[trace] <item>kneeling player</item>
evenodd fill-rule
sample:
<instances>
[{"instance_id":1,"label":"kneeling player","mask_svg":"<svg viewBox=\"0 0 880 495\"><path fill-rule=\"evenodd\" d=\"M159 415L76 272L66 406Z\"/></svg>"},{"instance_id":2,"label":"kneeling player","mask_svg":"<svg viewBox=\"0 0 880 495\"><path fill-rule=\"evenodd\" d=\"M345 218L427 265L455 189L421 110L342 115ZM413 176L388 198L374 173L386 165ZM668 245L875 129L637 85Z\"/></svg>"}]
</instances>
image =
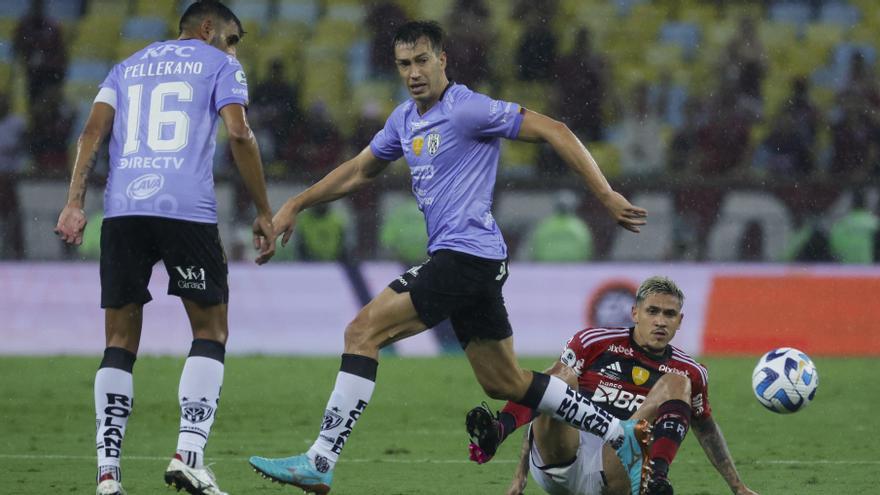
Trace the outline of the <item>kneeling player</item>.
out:
<instances>
[{"instance_id":1,"label":"kneeling player","mask_svg":"<svg viewBox=\"0 0 880 495\"><path fill-rule=\"evenodd\" d=\"M643 282L638 290L632 316L636 326L632 328L598 328L582 330L570 339L560 359L547 372L563 379L598 406L619 418L645 419L653 425L653 442L650 447L650 466L622 465L612 448L599 437L585 433L514 403L509 403L495 416L486 405L472 409L467 415L467 427L471 440L471 459L479 463L488 462L504 439L517 428L531 421L531 425L524 438L521 458L508 494L521 494L527 483L527 471L548 494L596 494L670 495L674 492L667 478L669 467L691 424L707 456L735 494L755 494L740 479L719 428L712 418L707 393L707 370L675 346L669 345L682 321L683 292L670 280L662 277L652 277Z\"/></svg>"}]
</instances>

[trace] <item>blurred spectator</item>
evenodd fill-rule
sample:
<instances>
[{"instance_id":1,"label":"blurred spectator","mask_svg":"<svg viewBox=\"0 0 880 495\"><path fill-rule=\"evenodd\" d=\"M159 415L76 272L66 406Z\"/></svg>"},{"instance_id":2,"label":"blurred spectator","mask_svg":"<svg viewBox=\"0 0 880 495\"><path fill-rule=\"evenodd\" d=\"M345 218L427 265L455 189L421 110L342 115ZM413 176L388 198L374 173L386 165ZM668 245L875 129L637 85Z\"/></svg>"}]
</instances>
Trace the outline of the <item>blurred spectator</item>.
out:
<instances>
[{"instance_id":1,"label":"blurred spectator","mask_svg":"<svg viewBox=\"0 0 880 495\"><path fill-rule=\"evenodd\" d=\"M483 0L456 0L446 24L449 28L448 36L446 40L447 64L447 73L450 79L474 89L490 79L489 66L487 52L493 40L493 34L490 13Z\"/></svg>"},{"instance_id":2,"label":"blurred spectator","mask_svg":"<svg viewBox=\"0 0 880 495\"><path fill-rule=\"evenodd\" d=\"M816 138L820 122L820 114L815 105L810 101L809 92L809 83L807 77L798 77L792 80L791 86L792 92L784 104L782 110L790 114L793 126L797 134L808 143L814 143Z\"/></svg>"},{"instance_id":3,"label":"blurred spectator","mask_svg":"<svg viewBox=\"0 0 880 495\"><path fill-rule=\"evenodd\" d=\"M683 124L683 109L688 97L688 91L683 85L675 82L668 71L663 71L659 76L657 80L650 85L649 90L649 103L655 110L663 124L678 128Z\"/></svg>"},{"instance_id":4,"label":"blurred spectator","mask_svg":"<svg viewBox=\"0 0 880 495\"><path fill-rule=\"evenodd\" d=\"M848 77L839 92L839 97L846 98L852 98L864 105L876 109L880 108L880 87L873 69L867 62L863 53L859 50L855 50L851 56Z\"/></svg>"},{"instance_id":5,"label":"blurred spectator","mask_svg":"<svg viewBox=\"0 0 880 495\"><path fill-rule=\"evenodd\" d=\"M868 264L874 261L874 247L875 237L878 231L878 218L868 207L864 192L859 189L853 192L851 209L845 216L833 223L830 232L830 244L833 255L836 260L845 263Z\"/></svg>"},{"instance_id":6,"label":"blurred spectator","mask_svg":"<svg viewBox=\"0 0 880 495\"><path fill-rule=\"evenodd\" d=\"M317 180L327 173L338 164L342 152L343 142L341 133L329 115L326 104L319 100L312 104L305 118L303 126L295 132L287 143L282 156L291 161L294 165L293 173L310 182Z\"/></svg>"},{"instance_id":7,"label":"blurred spectator","mask_svg":"<svg viewBox=\"0 0 880 495\"><path fill-rule=\"evenodd\" d=\"M737 99L743 98L748 109L759 114L762 106L762 84L767 72L767 55L757 33L755 20L747 16L740 18L738 30L727 46L719 68L722 75L722 85L729 84L734 89Z\"/></svg>"},{"instance_id":8,"label":"blurred spectator","mask_svg":"<svg viewBox=\"0 0 880 495\"><path fill-rule=\"evenodd\" d=\"M700 175L706 178L716 178L733 174L741 170L744 158L748 152L752 120L739 104L737 95L733 89L722 87L709 104L709 108L704 123L699 132L699 155L701 160L699 169Z\"/></svg>"},{"instance_id":9,"label":"blurred spectator","mask_svg":"<svg viewBox=\"0 0 880 495\"><path fill-rule=\"evenodd\" d=\"M371 38L370 47L370 65L373 70L373 76L384 77L392 77L397 75L397 70L394 61L392 44L396 30L407 21L406 12L394 1L372 1L369 5L367 14L366 23Z\"/></svg>"},{"instance_id":10,"label":"blurred spectator","mask_svg":"<svg viewBox=\"0 0 880 495\"><path fill-rule=\"evenodd\" d=\"M68 145L72 136L71 131L76 114L74 108L66 102L63 98L60 86L52 86L45 89L39 105L35 105L32 109L32 118L27 141L33 158L35 171L38 175L46 177L62 177L66 176L70 162L68 158Z\"/></svg>"},{"instance_id":11,"label":"blurred spectator","mask_svg":"<svg viewBox=\"0 0 880 495\"><path fill-rule=\"evenodd\" d=\"M371 100L364 103L356 123L355 128L350 140L350 147L354 153L358 153L370 144L372 139L384 126L385 120L382 114L382 110L378 102Z\"/></svg>"},{"instance_id":12,"label":"blurred spectator","mask_svg":"<svg viewBox=\"0 0 880 495\"><path fill-rule=\"evenodd\" d=\"M833 260L831 253L828 236L819 218L814 215L809 214L800 216L800 224L786 247L782 257L782 261L789 262L827 262Z\"/></svg>"},{"instance_id":13,"label":"blurred spectator","mask_svg":"<svg viewBox=\"0 0 880 495\"><path fill-rule=\"evenodd\" d=\"M380 242L383 248L389 252L395 259L408 267L420 264L427 259L427 246L428 240L424 217L413 199L409 198L391 208L387 213L380 228Z\"/></svg>"},{"instance_id":14,"label":"blurred spectator","mask_svg":"<svg viewBox=\"0 0 880 495\"><path fill-rule=\"evenodd\" d=\"M519 41L516 56L516 62L518 66L518 79L524 81L548 81L552 78L557 58L557 37L552 28L552 21L556 11L556 2L548 0L542 1L530 1L520 2L514 10L514 17L523 20L523 33Z\"/></svg>"},{"instance_id":15,"label":"blurred spectator","mask_svg":"<svg viewBox=\"0 0 880 495\"><path fill-rule=\"evenodd\" d=\"M327 203L322 203L312 207L298 215L297 222L297 234L296 239L297 251L302 259L308 261L332 261L341 260L346 258L345 246L347 225L344 217Z\"/></svg>"},{"instance_id":16,"label":"blurred spectator","mask_svg":"<svg viewBox=\"0 0 880 495\"><path fill-rule=\"evenodd\" d=\"M31 104L31 114L38 104L42 104L41 97L48 88L59 86L63 83L67 66L66 48L64 44L60 26L44 15L44 0L32 0L30 10L20 21L16 28L13 45L13 49L16 56L24 64L28 87L28 99Z\"/></svg>"},{"instance_id":17,"label":"blurred spectator","mask_svg":"<svg viewBox=\"0 0 880 495\"><path fill-rule=\"evenodd\" d=\"M738 250L738 261L757 262L763 260L764 242L764 231L761 222L753 218L747 222L740 240Z\"/></svg>"},{"instance_id":18,"label":"blurred spectator","mask_svg":"<svg viewBox=\"0 0 880 495\"><path fill-rule=\"evenodd\" d=\"M620 149L620 165L622 174L631 176L640 175L658 175L663 171L665 156L664 146L662 140L662 127L658 117L648 103L648 86L644 83L640 83L633 89L630 105L619 126L613 143Z\"/></svg>"},{"instance_id":19,"label":"blurred spectator","mask_svg":"<svg viewBox=\"0 0 880 495\"><path fill-rule=\"evenodd\" d=\"M701 159L699 142L702 123L701 114L701 103L698 97L691 97L684 103L682 126L674 133L667 155L667 168L671 171L690 176L698 172Z\"/></svg>"},{"instance_id":20,"label":"blurred spectator","mask_svg":"<svg viewBox=\"0 0 880 495\"><path fill-rule=\"evenodd\" d=\"M880 129L871 110L863 106L861 102L854 96L843 97L840 103L838 120L832 124L832 155L830 167L830 173L841 178L849 178L859 180L863 180L870 176L877 162L878 156L878 138L880 138Z\"/></svg>"},{"instance_id":21,"label":"blurred spectator","mask_svg":"<svg viewBox=\"0 0 880 495\"><path fill-rule=\"evenodd\" d=\"M588 227L575 213L578 205L578 198L572 191L564 190L559 193L556 201L554 214L540 221L533 231L528 248L530 259L541 262L575 262L586 261L592 258L593 249L592 236Z\"/></svg>"},{"instance_id":22,"label":"blurred spectator","mask_svg":"<svg viewBox=\"0 0 880 495\"><path fill-rule=\"evenodd\" d=\"M18 177L24 165L23 154L23 137L25 133L26 125L25 121L21 116L10 112L10 103L7 95L0 92L0 223L3 242L0 258L9 258L22 259L24 255L24 249L23 228L17 190Z\"/></svg>"},{"instance_id":23,"label":"blurred spectator","mask_svg":"<svg viewBox=\"0 0 880 495\"><path fill-rule=\"evenodd\" d=\"M281 157L281 150L284 144L289 138L291 129L301 124L301 112L299 106L298 88L286 79L284 63L282 59L274 59L271 63L268 76L254 87L248 112L254 127L262 134L270 137L269 141L261 139L260 143L265 143L262 148L263 152L270 154L265 161L270 162Z\"/></svg>"},{"instance_id":24,"label":"blurred spectator","mask_svg":"<svg viewBox=\"0 0 880 495\"><path fill-rule=\"evenodd\" d=\"M772 129L759 146L754 158L754 167L764 174L778 177L794 179L806 177L813 172L812 141L802 134L795 115L784 108L774 119Z\"/></svg>"},{"instance_id":25,"label":"blurred spectator","mask_svg":"<svg viewBox=\"0 0 880 495\"><path fill-rule=\"evenodd\" d=\"M604 137L604 127L603 102L609 99L608 91L609 69L606 58L593 50L591 34L587 28L579 28L571 52L560 58L556 70L556 81L557 89L555 115L564 122L580 137L586 141L598 141Z\"/></svg>"}]
</instances>

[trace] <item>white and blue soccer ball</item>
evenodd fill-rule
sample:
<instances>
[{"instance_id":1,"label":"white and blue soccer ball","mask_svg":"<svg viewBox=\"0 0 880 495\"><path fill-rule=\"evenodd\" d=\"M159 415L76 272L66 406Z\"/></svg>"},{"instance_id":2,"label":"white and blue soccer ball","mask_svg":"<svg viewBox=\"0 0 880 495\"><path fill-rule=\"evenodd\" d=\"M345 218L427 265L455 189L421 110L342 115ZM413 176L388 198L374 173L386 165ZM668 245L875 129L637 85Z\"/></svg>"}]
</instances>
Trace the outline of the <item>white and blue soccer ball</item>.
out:
<instances>
[{"instance_id":1,"label":"white and blue soccer ball","mask_svg":"<svg viewBox=\"0 0 880 495\"><path fill-rule=\"evenodd\" d=\"M758 401L766 408L776 413L787 414L796 412L807 406L814 398L818 385L818 373L813 362L805 353L793 348L779 348L769 352L760 358L753 372L752 381L753 390Z\"/></svg>"}]
</instances>

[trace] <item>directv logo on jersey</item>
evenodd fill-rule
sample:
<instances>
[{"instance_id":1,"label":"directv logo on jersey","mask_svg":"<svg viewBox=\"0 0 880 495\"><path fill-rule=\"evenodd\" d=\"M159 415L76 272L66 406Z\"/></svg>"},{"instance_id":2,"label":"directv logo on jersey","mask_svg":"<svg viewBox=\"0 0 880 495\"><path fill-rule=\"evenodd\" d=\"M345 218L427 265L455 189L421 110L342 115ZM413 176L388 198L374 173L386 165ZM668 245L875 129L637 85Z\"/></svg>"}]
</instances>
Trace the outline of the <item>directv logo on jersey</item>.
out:
<instances>
[{"instance_id":1,"label":"directv logo on jersey","mask_svg":"<svg viewBox=\"0 0 880 495\"><path fill-rule=\"evenodd\" d=\"M689 378L689 373L687 370L683 370L675 368L663 364L657 369L662 373L671 373L675 374Z\"/></svg>"},{"instance_id":2,"label":"directv logo on jersey","mask_svg":"<svg viewBox=\"0 0 880 495\"><path fill-rule=\"evenodd\" d=\"M611 352L624 355L630 357L634 357L634 349L620 345L613 345L608 346L607 351Z\"/></svg>"},{"instance_id":3,"label":"directv logo on jersey","mask_svg":"<svg viewBox=\"0 0 880 495\"><path fill-rule=\"evenodd\" d=\"M174 267L182 279L177 281L178 288L185 289L206 290L205 276L205 272L204 268L195 269L197 268L194 266L190 266L185 269L179 265Z\"/></svg>"}]
</instances>

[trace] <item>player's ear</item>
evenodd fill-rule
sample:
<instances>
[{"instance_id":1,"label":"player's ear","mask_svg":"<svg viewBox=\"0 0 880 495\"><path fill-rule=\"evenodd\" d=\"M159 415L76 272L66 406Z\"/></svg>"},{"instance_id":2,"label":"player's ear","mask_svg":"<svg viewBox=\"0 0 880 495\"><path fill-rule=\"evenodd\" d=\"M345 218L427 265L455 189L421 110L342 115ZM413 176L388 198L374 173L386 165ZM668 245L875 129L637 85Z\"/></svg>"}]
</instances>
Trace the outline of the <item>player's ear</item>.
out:
<instances>
[{"instance_id":1,"label":"player's ear","mask_svg":"<svg viewBox=\"0 0 880 495\"><path fill-rule=\"evenodd\" d=\"M215 30L214 22L211 16L207 14L202 20L199 25L199 33L201 37L205 40L209 41L213 38L213 34Z\"/></svg>"},{"instance_id":2,"label":"player's ear","mask_svg":"<svg viewBox=\"0 0 880 495\"><path fill-rule=\"evenodd\" d=\"M445 71L447 63L447 58L446 53L445 51L441 51L438 58L439 58L440 62L441 69Z\"/></svg>"},{"instance_id":3,"label":"player's ear","mask_svg":"<svg viewBox=\"0 0 880 495\"><path fill-rule=\"evenodd\" d=\"M633 322L637 322L638 321L637 314L638 316L638 311L637 304L633 304L631 308L631 314Z\"/></svg>"}]
</instances>

